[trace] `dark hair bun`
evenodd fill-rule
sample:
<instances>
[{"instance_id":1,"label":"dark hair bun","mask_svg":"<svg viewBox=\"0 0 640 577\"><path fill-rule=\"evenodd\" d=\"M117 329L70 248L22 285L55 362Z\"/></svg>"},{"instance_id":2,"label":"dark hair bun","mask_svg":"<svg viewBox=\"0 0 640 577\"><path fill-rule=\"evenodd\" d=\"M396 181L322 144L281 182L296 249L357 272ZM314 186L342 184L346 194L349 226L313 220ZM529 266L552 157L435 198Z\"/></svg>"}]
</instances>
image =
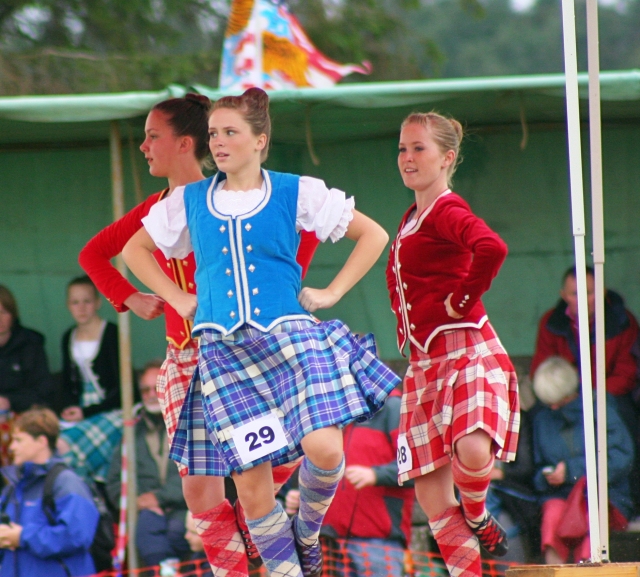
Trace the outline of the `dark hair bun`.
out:
<instances>
[{"instance_id":1,"label":"dark hair bun","mask_svg":"<svg viewBox=\"0 0 640 577\"><path fill-rule=\"evenodd\" d=\"M192 102L198 103L206 109L210 108L211 104L210 100L207 96L195 93L190 92L185 95L185 99Z\"/></svg>"},{"instance_id":2,"label":"dark hair bun","mask_svg":"<svg viewBox=\"0 0 640 577\"><path fill-rule=\"evenodd\" d=\"M267 94L263 89L256 87L251 87L242 94L242 98L250 109L257 110L268 111L269 105L269 98Z\"/></svg>"}]
</instances>

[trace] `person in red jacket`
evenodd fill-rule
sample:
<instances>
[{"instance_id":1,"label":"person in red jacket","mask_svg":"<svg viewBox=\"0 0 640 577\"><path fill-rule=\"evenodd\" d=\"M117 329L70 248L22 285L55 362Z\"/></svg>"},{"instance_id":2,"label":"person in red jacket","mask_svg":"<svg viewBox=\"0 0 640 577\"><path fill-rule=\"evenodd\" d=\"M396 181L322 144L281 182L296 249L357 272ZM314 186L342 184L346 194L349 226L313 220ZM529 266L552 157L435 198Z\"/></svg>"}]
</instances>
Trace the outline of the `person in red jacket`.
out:
<instances>
[{"instance_id":1,"label":"person in red jacket","mask_svg":"<svg viewBox=\"0 0 640 577\"><path fill-rule=\"evenodd\" d=\"M638 341L639 331L638 323L632 313L625 308L623 298L612 290L605 290L606 390L619 401L617 407L626 423L630 424L630 415L625 415L633 405L631 394L637 385L640 349ZM542 362L553 356L560 356L580 370L577 321L578 315L576 269L572 267L564 273L560 293L560 299L554 308L547 311L540 320L535 350L531 365L530 373L532 377ZM595 387L595 308L594 269L588 266L586 271L588 312L590 327L592 374L592 382Z\"/></svg>"},{"instance_id":2,"label":"person in red jacket","mask_svg":"<svg viewBox=\"0 0 640 577\"><path fill-rule=\"evenodd\" d=\"M404 215L390 252L386 276L393 310L397 318L397 336L400 352L409 343L411 361L404 382L397 456L400 482L414 478L417 499L427 515L434 536L451 575L458 577L481 576L480 546L497 557L507 553L506 533L484 506L495 459L509 461L515 458L519 425L519 407L516 373L488 318L480 297L489 287L506 256L508 250L502 239L471 211L467 203L448 187L458 161L462 130L461 123L432 112L410 114L401 126L398 165L404 184L415 192L415 202ZM454 487L459 490L460 504L455 497Z\"/></svg>"},{"instance_id":3,"label":"person in red jacket","mask_svg":"<svg viewBox=\"0 0 640 577\"><path fill-rule=\"evenodd\" d=\"M178 187L204 179L203 166L209 155L208 117L210 100L202 95L188 94L183 98L174 98L158 103L148 115L145 126L145 139L140 147L149 165L150 175L168 179L168 188L153 195L93 237L79 254L79 263L101 292L119 313L130 309L146 321L165 313L168 346L166 359L161 370L157 386L170 443L175 432L180 413L198 357L198 344L191 337L192 323L184 319L158 296L140 292L113 267L110 259L120 253L127 242L142 226L141 219L148 214L152 206L170 195ZM223 499L224 483L222 478L190 475L185 465L178 464L183 478L183 493L203 542L208 559L216 576L237 577L248 575L247 558L256 567L261 561L247 530L242 511ZM157 250L154 256L168 277L184 291L196 294L193 252L183 259L167 259ZM305 274L319 241L314 234L302 233L297 259ZM274 469L274 482L279 487L291 474L297 462Z\"/></svg>"}]
</instances>

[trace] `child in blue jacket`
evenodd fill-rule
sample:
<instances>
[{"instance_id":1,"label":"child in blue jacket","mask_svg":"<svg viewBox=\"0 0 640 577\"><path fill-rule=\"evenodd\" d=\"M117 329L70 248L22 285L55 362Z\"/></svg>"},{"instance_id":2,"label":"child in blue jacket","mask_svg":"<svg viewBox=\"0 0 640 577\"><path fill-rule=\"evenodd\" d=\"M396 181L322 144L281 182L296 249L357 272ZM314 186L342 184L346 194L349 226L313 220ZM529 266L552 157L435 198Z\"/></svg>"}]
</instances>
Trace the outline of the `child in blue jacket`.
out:
<instances>
[{"instance_id":1,"label":"child in blue jacket","mask_svg":"<svg viewBox=\"0 0 640 577\"><path fill-rule=\"evenodd\" d=\"M0 521L0 577L71 577L95 574L95 569L90 550L98 522L99 514L89 489L79 476L69 469L63 470L56 479L53 488L55 509L52 513L53 523L49 522L42 505L45 479L48 471L61 460L54 454L59 431L57 416L48 409L29 409L16 419L10 448L14 457L14 464L3 468L2 473L7 483L0 497L0 510L2 514Z\"/></svg>"}]
</instances>

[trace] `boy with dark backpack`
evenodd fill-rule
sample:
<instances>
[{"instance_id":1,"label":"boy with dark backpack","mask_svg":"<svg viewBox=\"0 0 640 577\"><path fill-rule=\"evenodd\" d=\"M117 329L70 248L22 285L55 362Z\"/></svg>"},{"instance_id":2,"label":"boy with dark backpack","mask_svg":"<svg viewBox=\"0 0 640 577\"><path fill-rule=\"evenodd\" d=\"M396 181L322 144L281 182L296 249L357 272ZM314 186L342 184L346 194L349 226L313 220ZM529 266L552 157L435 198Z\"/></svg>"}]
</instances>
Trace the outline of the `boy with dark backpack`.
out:
<instances>
[{"instance_id":1,"label":"boy with dark backpack","mask_svg":"<svg viewBox=\"0 0 640 577\"><path fill-rule=\"evenodd\" d=\"M14 464L1 469L7 485L0 496L0 577L71 577L94 574L96 569L90 551L100 518L93 496L83 480L71 470L58 464L63 462L54 455L59 429L58 419L50 409L27 410L16 419L10 448L13 453ZM54 467L58 469L50 490L53 507L43 505L45 485L49 473Z\"/></svg>"},{"instance_id":2,"label":"boy with dark backpack","mask_svg":"<svg viewBox=\"0 0 640 577\"><path fill-rule=\"evenodd\" d=\"M113 569L113 562L112 551L115 546L114 521L113 517L106 504L104 499L95 486L90 487L93 500L100 515L94 538L90 550L95 566L96 572L107 571ZM63 462L57 462L49 470L45 478L42 502L42 506L50 525L55 525L55 512L56 508L54 494L56 481L62 472L69 469Z\"/></svg>"}]
</instances>

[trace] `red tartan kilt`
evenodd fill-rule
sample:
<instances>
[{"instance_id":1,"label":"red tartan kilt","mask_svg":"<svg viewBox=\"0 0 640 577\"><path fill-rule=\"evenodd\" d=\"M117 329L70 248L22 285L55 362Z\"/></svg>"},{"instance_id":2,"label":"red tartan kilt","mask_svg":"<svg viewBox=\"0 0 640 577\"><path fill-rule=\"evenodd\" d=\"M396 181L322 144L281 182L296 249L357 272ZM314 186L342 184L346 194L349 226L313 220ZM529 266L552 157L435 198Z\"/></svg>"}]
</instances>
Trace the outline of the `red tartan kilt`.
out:
<instances>
[{"instance_id":1,"label":"red tartan kilt","mask_svg":"<svg viewBox=\"0 0 640 577\"><path fill-rule=\"evenodd\" d=\"M170 342L168 344L166 358L160 370L156 387L158 397L166 427L169 445L171 445L177 426L180 414L198 358L198 344L194 341L190 341L184 349L180 349ZM181 476L188 475L188 467L181 463L177 463Z\"/></svg>"},{"instance_id":2,"label":"red tartan kilt","mask_svg":"<svg viewBox=\"0 0 640 577\"><path fill-rule=\"evenodd\" d=\"M480 329L464 328L443 331L433 338L427 354L412 347L409 369L405 378L401 411L400 434L406 434L412 457L412 469L398 477L401 482L426 474L450 462L454 443L461 437L478 429L484 430L494 440L497 459L507 461L515 459L519 426L519 405L516 375L510 360L489 322Z\"/></svg>"}]
</instances>

